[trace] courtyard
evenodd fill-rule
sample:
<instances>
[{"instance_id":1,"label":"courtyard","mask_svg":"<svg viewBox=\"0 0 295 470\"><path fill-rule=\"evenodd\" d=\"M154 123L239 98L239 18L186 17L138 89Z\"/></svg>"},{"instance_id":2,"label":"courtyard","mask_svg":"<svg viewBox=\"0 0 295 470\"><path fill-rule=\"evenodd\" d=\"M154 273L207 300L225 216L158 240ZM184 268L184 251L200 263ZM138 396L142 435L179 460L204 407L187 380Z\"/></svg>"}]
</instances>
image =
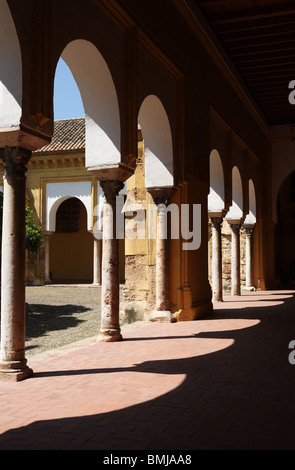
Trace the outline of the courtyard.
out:
<instances>
[{"instance_id":1,"label":"courtyard","mask_svg":"<svg viewBox=\"0 0 295 470\"><path fill-rule=\"evenodd\" d=\"M54 284L56 285L34 286L26 286L26 293L27 308L26 317L26 357L30 360L36 360L36 357L45 356L58 353L61 347L63 352L65 348L72 347L75 343L83 341L88 343L95 342L99 332L101 320L101 286L88 284ZM124 330L141 326L145 322L138 321L130 323L126 323L121 326ZM121 285L120 293L122 294L123 285Z\"/></svg>"}]
</instances>

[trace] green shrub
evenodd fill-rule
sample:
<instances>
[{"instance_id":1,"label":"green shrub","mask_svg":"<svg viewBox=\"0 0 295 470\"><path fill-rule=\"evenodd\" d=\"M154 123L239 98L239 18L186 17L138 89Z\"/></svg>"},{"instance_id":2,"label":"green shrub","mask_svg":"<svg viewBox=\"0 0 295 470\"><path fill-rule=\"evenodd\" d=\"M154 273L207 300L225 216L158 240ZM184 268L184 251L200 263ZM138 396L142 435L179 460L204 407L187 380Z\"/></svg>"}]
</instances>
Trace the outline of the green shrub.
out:
<instances>
[{"instance_id":1,"label":"green shrub","mask_svg":"<svg viewBox=\"0 0 295 470\"><path fill-rule=\"evenodd\" d=\"M26 206L26 216L25 214L26 220L26 249L31 252L38 253L42 244L42 229L40 226L36 225L33 219L33 211ZM0 192L0 243L2 239L2 226L3 204L3 192Z\"/></svg>"}]
</instances>

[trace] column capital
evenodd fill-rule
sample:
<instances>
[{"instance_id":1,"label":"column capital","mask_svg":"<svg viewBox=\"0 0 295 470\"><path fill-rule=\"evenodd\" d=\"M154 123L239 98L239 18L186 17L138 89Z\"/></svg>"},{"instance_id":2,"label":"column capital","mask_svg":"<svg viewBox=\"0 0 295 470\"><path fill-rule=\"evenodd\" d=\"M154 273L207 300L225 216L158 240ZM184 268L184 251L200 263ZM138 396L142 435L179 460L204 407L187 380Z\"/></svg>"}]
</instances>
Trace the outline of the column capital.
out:
<instances>
[{"instance_id":1,"label":"column capital","mask_svg":"<svg viewBox=\"0 0 295 470\"><path fill-rule=\"evenodd\" d=\"M241 227L241 224L239 223L230 223L230 226L234 234L238 235L240 231Z\"/></svg>"},{"instance_id":2,"label":"column capital","mask_svg":"<svg viewBox=\"0 0 295 470\"><path fill-rule=\"evenodd\" d=\"M124 187L124 183L122 181L118 180L106 180L104 181L100 181L100 185L102 188L107 202L110 203L115 203L116 199L116 195L117 197L119 193Z\"/></svg>"},{"instance_id":3,"label":"column capital","mask_svg":"<svg viewBox=\"0 0 295 470\"><path fill-rule=\"evenodd\" d=\"M211 217L210 220L214 228L219 231L220 229L221 231L221 226L223 222L223 218L219 217Z\"/></svg>"},{"instance_id":4,"label":"column capital","mask_svg":"<svg viewBox=\"0 0 295 470\"><path fill-rule=\"evenodd\" d=\"M162 204L168 205L169 201L169 200L171 196L175 190L174 188L169 188L163 187L165 188L153 188L151 189L147 188L147 190L151 195L155 204L158 206Z\"/></svg>"},{"instance_id":5,"label":"column capital","mask_svg":"<svg viewBox=\"0 0 295 470\"><path fill-rule=\"evenodd\" d=\"M254 224L252 225L244 225L243 227L247 236L251 237L254 229L255 224L254 226Z\"/></svg>"},{"instance_id":6,"label":"column capital","mask_svg":"<svg viewBox=\"0 0 295 470\"><path fill-rule=\"evenodd\" d=\"M0 149L0 157L3 161L5 165L5 172L6 176L24 176L27 170L26 166L29 161L31 157L31 151L20 147L6 147Z\"/></svg>"}]
</instances>

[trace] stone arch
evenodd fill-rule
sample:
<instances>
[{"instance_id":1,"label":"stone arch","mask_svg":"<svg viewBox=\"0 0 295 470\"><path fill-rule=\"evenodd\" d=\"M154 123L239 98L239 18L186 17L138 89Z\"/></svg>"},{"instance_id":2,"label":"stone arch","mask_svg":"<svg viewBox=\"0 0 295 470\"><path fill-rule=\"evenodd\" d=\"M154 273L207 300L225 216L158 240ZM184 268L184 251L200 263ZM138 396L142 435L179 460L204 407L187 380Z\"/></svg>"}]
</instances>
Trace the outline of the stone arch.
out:
<instances>
[{"instance_id":1,"label":"stone arch","mask_svg":"<svg viewBox=\"0 0 295 470\"><path fill-rule=\"evenodd\" d=\"M224 179L224 175L222 163L220 155L218 151L215 149L211 151L209 159L210 161L210 191L208 197L208 211L214 213L221 213L225 208L225 200Z\"/></svg>"},{"instance_id":2,"label":"stone arch","mask_svg":"<svg viewBox=\"0 0 295 470\"><path fill-rule=\"evenodd\" d=\"M79 182L63 182L47 183L46 188L46 230L50 232L55 232L56 216L56 212L63 201L72 197L75 197L83 203L87 212L87 229L90 231L92 227L91 212L91 181L81 181Z\"/></svg>"},{"instance_id":3,"label":"stone arch","mask_svg":"<svg viewBox=\"0 0 295 470\"><path fill-rule=\"evenodd\" d=\"M143 135L145 156L145 183L147 188L153 188L172 187L174 183L173 156L173 149L171 129L167 113L162 103L158 97L154 95L149 95L143 101L138 114L138 121Z\"/></svg>"},{"instance_id":4,"label":"stone arch","mask_svg":"<svg viewBox=\"0 0 295 470\"><path fill-rule=\"evenodd\" d=\"M121 136L119 107L117 95L114 83L108 66L104 58L95 46L89 41L82 39L78 39L69 43L62 52L61 56L70 69L78 86L81 96L85 113L86 140L85 161L85 165L89 168L104 165L114 165L119 163L121 159Z\"/></svg>"},{"instance_id":5,"label":"stone arch","mask_svg":"<svg viewBox=\"0 0 295 470\"><path fill-rule=\"evenodd\" d=\"M6 0L0 0L0 9L1 13L0 18L0 128L7 131L19 127L22 111L22 62L20 46L15 26Z\"/></svg>"},{"instance_id":6,"label":"stone arch","mask_svg":"<svg viewBox=\"0 0 295 470\"><path fill-rule=\"evenodd\" d=\"M231 220L241 220L243 217L243 189L241 176L238 167L234 166L232 169L232 204L226 216L226 219Z\"/></svg>"},{"instance_id":7,"label":"stone arch","mask_svg":"<svg viewBox=\"0 0 295 470\"><path fill-rule=\"evenodd\" d=\"M252 179L250 179L249 182L249 212L246 217L244 223L246 225L254 225L256 222L256 196L254 183Z\"/></svg>"}]
</instances>

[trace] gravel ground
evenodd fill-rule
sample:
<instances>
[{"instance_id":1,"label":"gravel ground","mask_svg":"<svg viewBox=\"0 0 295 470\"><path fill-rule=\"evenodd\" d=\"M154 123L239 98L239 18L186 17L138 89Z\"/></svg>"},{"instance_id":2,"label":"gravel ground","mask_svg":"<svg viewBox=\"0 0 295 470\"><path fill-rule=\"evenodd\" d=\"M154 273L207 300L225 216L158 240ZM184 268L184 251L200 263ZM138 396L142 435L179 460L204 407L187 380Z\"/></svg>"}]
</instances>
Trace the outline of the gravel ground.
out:
<instances>
[{"instance_id":1,"label":"gravel ground","mask_svg":"<svg viewBox=\"0 0 295 470\"><path fill-rule=\"evenodd\" d=\"M53 349L94 335L98 333L100 325L100 287L74 286L27 286L26 291L26 301L28 305L26 323L26 356L31 356L49 349Z\"/></svg>"},{"instance_id":2,"label":"gravel ground","mask_svg":"<svg viewBox=\"0 0 295 470\"><path fill-rule=\"evenodd\" d=\"M64 347L83 340L92 341L96 340L100 327L100 298L101 290L100 286L81 285L77 286L51 285L45 286L26 286L26 299L28 306L26 318L26 356L27 358L44 353L44 352ZM122 326L122 329L138 327L145 322L135 322L134 324Z\"/></svg>"}]
</instances>

